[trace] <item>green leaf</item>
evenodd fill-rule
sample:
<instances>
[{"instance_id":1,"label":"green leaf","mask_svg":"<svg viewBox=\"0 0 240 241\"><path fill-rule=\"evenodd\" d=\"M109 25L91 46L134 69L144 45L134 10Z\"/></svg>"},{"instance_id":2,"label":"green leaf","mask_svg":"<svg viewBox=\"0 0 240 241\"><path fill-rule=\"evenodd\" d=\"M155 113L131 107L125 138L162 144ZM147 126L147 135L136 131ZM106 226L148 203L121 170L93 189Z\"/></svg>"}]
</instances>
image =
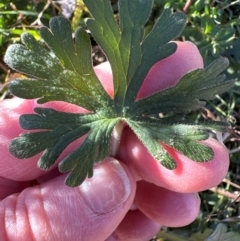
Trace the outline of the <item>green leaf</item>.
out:
<instances>
[{"instance_id":1,"label":"green leaf","mask_svg":"<svg viewBox=\"0 0 240 241\"><path fill-rule=\"evenodd\" d=\"M201 140L206 140L209 136L207 124L205 125L176 124L172 124L170 119L166 125L166 120L151 120L146 121L145 118L138 118L140 119L127 122L132 129L143 143L148 150L153 156L156 160L163 164L169 169L173 169L176 168L176 164L174 160L170 158L168 154L159 143L158 140L160 140L164 143L170 146L179 151L192 160L199 162L204 162L208 161L212 159L214 154L211 148L205 145L197 142ZM226 125L223 123L215 127L216 129L221 130L225 129ZM211 126L213 130L215 126Z\"/></svg>"},{"instance_id":2,"label":"green leaf","mask_svg":"<svg viewBox=\"0 0 240 241\"><path fill-rule=\"evenodd\" d=\"M156 114L161 112L166 113L170 112L177 113L189 113L190 111L197 110L205 104L203 100L210 100L214 98L217 93L220 94L224 92L228 89L234 84L235 80L224 81L226 75L219 75L223 70L227 68L228 64L228 60L225 58L219 58L209 66L205 69L198 69L191 72L187 74L181 79L177 85L173 87L157 93L149 97L140 100L134 103L134 111L133 115L137 115L141 113L147 114Z\"/></svg>"},{"instance_id":3,"label":"green leaf","mask_svg":"<svg viewBox=\"0 0 240 241\"><path fill-rule=\"evenodd\" d=\"M70 24L67 20L61 17L56 17L50 21L50 27L54 28L54 32L56 36L44 27L40 31L43 38L53 52L56 56L49 54L47 50L28 33L22 34L22 40L25 46L17 44L9 46L5 56L5 62L14 69L19 71L27 75L35 77L35 79L26 79L23 81L20 79L13 80L10 86L10 91L15 95L26 99L39 98L38 103L44 103L53 100L59 100L64 101L78 105L90 110L94 110L98 109L102 106L110 106L112 101L106 93L102 86L99 82L93 70L91 63L91 48L89 39L84 30L78 29L76 33L76 39L78 44L74 47L72 37L68 36L71 32ZM65 37L56 33L61 32L61 27L65 28L68 38L62 39ZM64 45L69 46L64 52ZM79 50L79 44L84 51ZM60 39L59 44L57 39ZM72 59L68 56L71 55Z\"/></svg>"},{"instance_id":4,"label":"green leaf","mask_svg":"<svg viewBox=\"0 0 240 241\"><path fill-rule=\"evenodd\" d=\"M227 226L225 224L219 223L221 224L218 224L215 230L209 237L204 240L207 241L238 241L240 238L240 234L236 232L227 232Z\"/></svg>"},{"instance_id":5,"label":"green leaf","mask_svg":"<svg viewBox=\"0 0 240 241\"><path fill-rule=\"evenodd\" d=\"M153 132L149 126L146 122L141 123L140 121L129 121L127 122L131 128L142 142L144 145L155 159L161 163L166 167L169 169L175 169L176 167L176 162L170 157L166 151L159 143L158 138L156 138L154 131Z\"/></svg>"},{"instance_id":6,"label":"green leaf","mask_svg":"<svg viewBox=\"0 0 240 241\"><path fill-rule=\"evenodd\" d=\"M109 0L85 0L84 3L93 17L86 22L91 34L100 46L111 65L113 74L114 94L113 99L108 95L100 82L93 69L91 55L91 45L89 34L84 29L78 28L73 35L69 21L62 17L56 17L51 20L48 28L44 27L40 29L40 34L43 41L39 42L27 33L22 34L22 45L18 44L11 45L8 49L4 58L5 62L13 69L25 74L28 78L12 80L9 87L12 94L25 99L36 99L41 104L51 101L63 101L77 105L89 110L88 114L67 113L47 108L35 108L35 114L25 114L20 117L20 124L22 128L29 131L12 140L9 151L15 156L22 159L42 153L38 163L39 169L48 170L58 159L60 172L71 172L66 180L67 185L72 186L80 185L86 178L93 176L93 165L98 162L115 153L110 146L117 146L121 135L118 129L126 122L154 158L168 169L176 169L176 163L163 146L168 145L187 156L194 161L203 162L211 160L213 156L213 150L200 141L208 139L210 131L225 131L228 127L227 123L208 121L195 123L186 116L183 121L182 116L203 106L206 100L213 99L216 94L220 94L232 86L235 81L225 81L225 76L220 73L227 68L228 62L225 58L220 58L205 69L199 69L188 73L181 79L177 85L140 100L135 99L148 72L155 63L167 57L176 51L177 45L171 41L181 34L187 20L185 14L178 12L173 13L170 9L165 9L147 36L144 35L144 26L148 19L153 5L153 0L119 0L119 18L116 20ZM82 144L75 147L74 151L60 161L60 156L67 146L82 137ZM159 113L166 113L166 117L161 119Z\"/></svg>"},{"instance_id":7,"label":"green leaf","mask_svg":"<svg viewBox=\"0 0 240 241\"><path fill-rule=\"evenodd\" d=\"M110 119L102 119L104 120L99 120L91 124L91 132L81 146L73 152L61 162L59 167L61 172L65 172L73 170L66 180L66 184L72 186L77 186L85 180L86 176L91 177L93 176L93 167L94 163L98 162L104 159L109 154L110 150L110 141L112 133L114 127L118 121L118 119L108 120Z\"/></svg>"},{"instance_id":8,"label":"green leaf","mask_svg":"<svg viewBox=\"0 0 240 241\"><path fill-rule=\"evenodd\" d=\"M130 101L132 102L136 97L139 90L148 72L153 65L158 61L167 57L175 52L177 47L175 43L170 43L168 42L177 37L181 33L186 23L186 16L181 13L176 13L172 14L170 9L165 9L162 14L156 23L152 30L143 42L141 46L142 53L142 57L141 62L132 79L127 90L126 97L126 105L128 105Z\"/></svg>"}]
</instances>

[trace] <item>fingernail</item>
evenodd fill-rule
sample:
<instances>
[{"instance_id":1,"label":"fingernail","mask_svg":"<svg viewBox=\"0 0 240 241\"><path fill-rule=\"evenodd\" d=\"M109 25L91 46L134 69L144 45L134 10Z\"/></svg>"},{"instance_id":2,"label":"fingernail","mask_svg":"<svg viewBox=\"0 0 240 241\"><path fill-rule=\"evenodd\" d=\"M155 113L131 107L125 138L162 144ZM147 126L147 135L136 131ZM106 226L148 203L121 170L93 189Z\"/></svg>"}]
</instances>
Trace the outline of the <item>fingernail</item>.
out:
<instances>
[{"instance_id":1,"label":"fingernail","mask_svg":"<svg viewBox=\"0 0 240 241\"><path fill-rule=\"evenodd\" d=\"M126 173L124 169L118 161L112 158L108 158L104 164L98 164L94 170L94 175L92 178L88 178L80 187L82 194L82 196L86 204L94 213L98 214L110 212L115 209L123 203L124 203L129 196L131 192L131 184L129 178Z\"/></svg>"}]
</instances>

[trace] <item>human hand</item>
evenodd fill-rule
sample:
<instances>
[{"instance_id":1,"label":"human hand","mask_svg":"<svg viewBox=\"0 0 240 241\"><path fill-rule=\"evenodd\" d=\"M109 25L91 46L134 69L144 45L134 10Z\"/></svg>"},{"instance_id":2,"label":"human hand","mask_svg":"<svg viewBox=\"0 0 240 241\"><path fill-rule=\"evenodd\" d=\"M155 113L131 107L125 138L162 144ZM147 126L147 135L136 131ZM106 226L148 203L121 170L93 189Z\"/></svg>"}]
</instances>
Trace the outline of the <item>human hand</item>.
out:
<instances>
[{"instance_id":1,"label":"human hand","mask_svg":"<svg viewBox=\"0 0 240 241\"><path fill-rule=\"evenodd\" d=\"M40 155L22 161L15 158L9 153L8 148L10 140L22 133L17 120L21 114L33 112L33 108L37 106L36 101L30 100L13 99L2 101L0 109L0 196L2 200L0 204L0 236L2 241L23 240L88 240L111 241L122 240L126 241L147 240L156 234L162 225L175 227L187 225L195 219L198 213L200 202L197 192L216 185L221 181L227 172L229 162L227 150L218 142L212 139L206 141L214 151L214 158L208 163L196 163L169 147L165 147L178 163L177 169L172 171L166 169L153 159L128 127L124 128L118 155L114 158L110 157L100 164L95 165L93 178L87 180L79 187L71 188L64 185L65 174L60 174L55 166L47 172L39 170L37 166L37 161ZM179 43L176 53L155 65L147 77L139 93L138 99L146 96L158 90L163 89L175 84L187 72L194 69L203 67L202 59L197 49L190 42ZM95 68L100 79L108 93L112 95L113 90L110 68L106 63ZM73 112L83 112L84 110L76 106L61 102L46 103L44 107L51 107L62 111ZM81 144L81 139L69 146L59 158L60 160L74 149L74 146ZM33 184L30 180L37 180L37 185ZM169 72L172 68L175 72ZM159 83L155 80L159 78Z\"/></svg>"}]
</instances>

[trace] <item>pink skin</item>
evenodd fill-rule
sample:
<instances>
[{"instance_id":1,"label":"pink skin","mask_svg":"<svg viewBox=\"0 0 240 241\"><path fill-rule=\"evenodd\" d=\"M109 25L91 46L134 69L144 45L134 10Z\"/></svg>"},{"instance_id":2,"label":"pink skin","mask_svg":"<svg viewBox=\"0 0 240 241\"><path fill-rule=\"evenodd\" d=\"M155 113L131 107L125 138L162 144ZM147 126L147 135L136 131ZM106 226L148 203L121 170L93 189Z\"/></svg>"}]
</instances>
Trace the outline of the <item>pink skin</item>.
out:
<instances>
[{"instance_id":1,"label":"pink skin","mask_svg":"<svg viewBox=\"0 0 240 241\"><path fill-rule=\"evenodd\" d=\"M135 203L140 210L150 219L165 226L172 227L179 227L187 225L195 219L198 214L199 209L192 209L192 207L197 207L200 203L199 196L195 193L182 193L174 192L164 188L157 186L145 181L139 181L137 186L137 190L135 198ZM176 218L177 214L184 218L182 219ZM169 205L169 200L171 200L171 205Z\"/></svg>"},{"instance_id":2,"label":"pink skin","mask_svg":"<svg viewBox=\"0 0 240 241\"><path fill-rule=\"evenodd\" d=\"M23 240L59 240L140 241L148 240L156 234L162 225L174 227L186 225L192 222L198 214L200 202L199 198L195 192L217 185L226 174L229 162L226 148L212 138L204 142L214 149L214 159L207 163L196 163L169 147L164 146L178 163L178 169L169 172L153 159L128 127L124 129L121 144L116 158L109 158L94 167L94 177L85 181L80 187L70 188L64 185L65 174L60 174L55 166L47 172L39 170L36 165L39 155L22 161L12 156L8 151L8 146L11 139L19 135L22 131L18 123L19 116L24 113L32 113L34 107L38 106L35 100L22 100L14 97L13 99L2 101L0 111L0 191L0 196L2 200L0 204L0 236L2 241ZM180 77L191 70L203 67L202 59L194 44L187 42L182 43L177 42L178 48L175 54L157 63L150 71L139 93L138 98L142 98L150 94L176 84ZM111 69L107 62L95 68L96 72L109 95L113 96ZM74 112L87 112L85 110L73 105L60 102L54 102L43 105L63 111ZM68 147L59 159L67 155L77 145L81 145L81 139ZM30 187L29 181L36 179L41 184ZM134 205L137 210L131 210Z\"/></svg>"},{"instance_id":3,"label":"pink skin","mask_svg":"<svg viewBox=\"0 0 240 241\"><path fill-rule=\"evenodd\" d=\"M220 143L214 139L210 138L207 140L201 142L206 144L212 148L214 152L214 157L210 162L199 163L192 161L182 154L170 147L163 144L164 147L177 163L177 168L174 170L169 170L165 168L157 162L153 158L144 147L142 143L141 144L131 130L127 129L124 135L124 140L123 144L127 151L127 156L125 164L131 167L135 172L137 176L147 181L166 188L176 192L188 193L197 192L208 189L219 184L225 176L229 165L229 159L227 149Z\"/></svg>"}]
</instances>

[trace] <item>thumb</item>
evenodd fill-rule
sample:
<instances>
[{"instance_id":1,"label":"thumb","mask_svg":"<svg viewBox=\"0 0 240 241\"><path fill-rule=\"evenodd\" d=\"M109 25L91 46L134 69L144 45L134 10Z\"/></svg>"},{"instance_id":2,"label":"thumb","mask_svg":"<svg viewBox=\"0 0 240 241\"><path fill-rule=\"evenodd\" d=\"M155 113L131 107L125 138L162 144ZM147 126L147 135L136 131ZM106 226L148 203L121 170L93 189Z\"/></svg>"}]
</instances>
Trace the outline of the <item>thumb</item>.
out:
<instances>
[{"instance_id":1,"label":"thumb","mask_svg":"<svg viewBox=\"0 0 240 241\"><path fill-rule=\"evenodd\" d=\"M126 214L132 204L135 193L136 185L133 177L127 168L122 166L116 159L110 158L94 167L94 177L86 180L81 186L74 188L67 187L64 183L65 174L37 186L26 189L19 194L14 194L3 200L0 204L0 235L3 241L22 240L79 240L83 241L88 240L105 240L114 231Z\"/></svg>"}]
</instances>

